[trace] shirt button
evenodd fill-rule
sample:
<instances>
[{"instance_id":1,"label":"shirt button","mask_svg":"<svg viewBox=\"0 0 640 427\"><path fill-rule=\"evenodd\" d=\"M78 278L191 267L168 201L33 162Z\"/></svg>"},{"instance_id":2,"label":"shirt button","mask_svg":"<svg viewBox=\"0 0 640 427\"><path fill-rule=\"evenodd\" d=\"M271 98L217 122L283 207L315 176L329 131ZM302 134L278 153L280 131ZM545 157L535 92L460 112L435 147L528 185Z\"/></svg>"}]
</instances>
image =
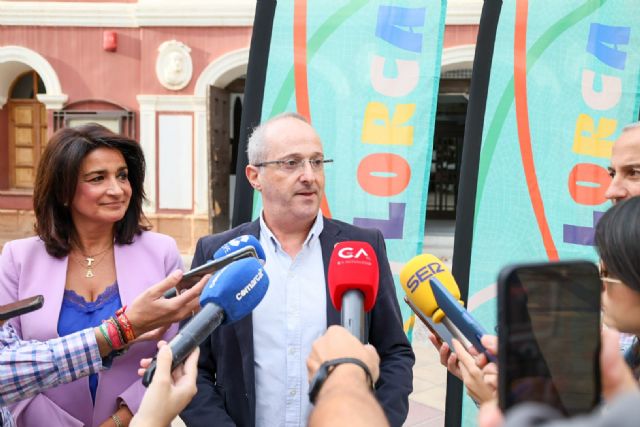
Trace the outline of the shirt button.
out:
<instances>
[{"instance_id":1,"label":"shirt button","mask_svg":"<svg viewBox=\"0 0 640 427\"><path fill-rule=\"evenodd\" d=\"M289 347L289 354L293 355L294 354L296 353L296 349L293 347Z\"/></svg>"},{"instance_id":2,"label":"shirt button","mask_svg":"<svg viewBox=\"0 0 640 427\"><path fill-rule=\"evenodd\" d=\"M291 389L289 393L292 397L296 395L296 391L295 389Z\"/></svg>"}]
</instances>

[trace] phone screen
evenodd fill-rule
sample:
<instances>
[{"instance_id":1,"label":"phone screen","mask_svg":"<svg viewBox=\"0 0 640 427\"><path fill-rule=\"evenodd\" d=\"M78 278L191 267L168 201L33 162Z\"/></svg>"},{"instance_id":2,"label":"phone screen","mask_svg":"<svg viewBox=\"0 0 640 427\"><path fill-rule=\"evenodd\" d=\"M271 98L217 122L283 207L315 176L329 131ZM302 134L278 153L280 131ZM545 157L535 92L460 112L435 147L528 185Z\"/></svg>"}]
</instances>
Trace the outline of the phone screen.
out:
<instances>
[{"instance_id":1,"label":"phone screen","mask_svg":"<svg viewBox=\"0 0 640 427\"><path fill-rule=\"evenodd\" d=\"M499 331L499 395L501 407L505 410L520 402L533 401L550 404L567 416L590 411L599 402L600 390L599 360L600 338L600 303L601 285L597 268L593 263L584 261L563 262L527 265L509 267L501 272L498 282L498 297L500 324Z\"/></svg>"}]
</instances>

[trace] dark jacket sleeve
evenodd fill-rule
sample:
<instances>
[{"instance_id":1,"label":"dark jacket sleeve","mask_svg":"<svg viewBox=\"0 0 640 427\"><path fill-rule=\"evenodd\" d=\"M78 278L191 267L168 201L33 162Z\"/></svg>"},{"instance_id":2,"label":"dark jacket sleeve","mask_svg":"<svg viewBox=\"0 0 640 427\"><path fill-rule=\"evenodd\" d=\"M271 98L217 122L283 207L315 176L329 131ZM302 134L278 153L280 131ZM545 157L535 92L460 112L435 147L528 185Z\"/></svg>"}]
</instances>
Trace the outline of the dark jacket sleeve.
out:
<instances>
[{"instance_id":1,"label":"dark jacket sleeve","mask_svg":"<svg viewBox=\"0 0 640 427\"><path fill-rule=\"evenodd\" d=\"M378 294L376 302L371 314L369 341L376 348L380 358L380 376L376 386L376 397L383 408L391 427L402 426L407 416L409 407L408 398L412 390L413 377L412 370L415 360L415 356L403 328L403 324L392 274L387 257L383 235L377 230L377 239L374 246L378 257L380 273Z\"/></svg>"},{"instance_id":2,"label":"dark jacket sleeve","mask_svg":"<svg viewBox=\"0 0 640 427\"><path fill-rule=\"evenodd\" d=\"M197 393L189 404L180 415L185 424L190 427L209 426L213 425L218 426L235 426L235 425L225 408L224 398L216 387L216 365L215 356L212 351L212 337L210 334L200 346L200 354L198 362L197 389ZM202 265L208 258L203 247L203 238L198 241L192 264L192 268Z\"/></svg>"}]
</instances>

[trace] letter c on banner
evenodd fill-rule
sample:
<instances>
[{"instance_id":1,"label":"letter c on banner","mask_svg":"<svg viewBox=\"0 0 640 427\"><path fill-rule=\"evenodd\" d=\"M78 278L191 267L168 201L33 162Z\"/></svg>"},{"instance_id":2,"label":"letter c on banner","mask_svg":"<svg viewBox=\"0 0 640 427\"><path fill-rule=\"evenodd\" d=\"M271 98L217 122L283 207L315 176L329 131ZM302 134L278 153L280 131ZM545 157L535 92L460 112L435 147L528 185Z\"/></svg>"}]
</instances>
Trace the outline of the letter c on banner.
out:
<instances>
[{"instance_id":1,"label":"letter c on banner","mask_svg":"<svg viewBox=\"0 0 640 427\"><path fill-rule=\"evenodd\" d=\"M600 166L594 164L582 163L574 166L569 175L568 185L570 194L576 203L584 205L598 205L607 201L604 195L611 179L607 170ZM584 183L591 183L591 186L584 185Z\"/></svg>"},{"instance_id":2,"label":"letter c on banner","mask_svg":"<svg viewBox=\"0 0 640 427\"><path fill-rule=\"evenodd\" d=\"M398 155L390 153L378 153L369 155L362 160L358 167L357 176L360 186L368 193L376 196L385 197L395 196L405 190L410 181L411 173L410 165L404 158Z\"/></svg>"}]
</instances>

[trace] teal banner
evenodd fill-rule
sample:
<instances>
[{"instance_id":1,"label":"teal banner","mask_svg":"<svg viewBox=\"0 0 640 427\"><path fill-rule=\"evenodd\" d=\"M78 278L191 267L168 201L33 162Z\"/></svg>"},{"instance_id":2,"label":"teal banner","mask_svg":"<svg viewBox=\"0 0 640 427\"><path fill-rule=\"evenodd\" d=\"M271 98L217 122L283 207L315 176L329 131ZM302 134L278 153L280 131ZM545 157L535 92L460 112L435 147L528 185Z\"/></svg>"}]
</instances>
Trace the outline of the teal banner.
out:
<instances>
[{"instance_id":1,"label":"teal banner","mask_svg":"<svg viewBox=\"0 0 640 427\"><path fill-rule=\"evenodd\" d=\"M593 238L595 223L611 204L603 197L610 180L607 169L613 143L625 125L638 120L640 92L640 9L637 0L567 0L503 1L497 30L484 118L476 195L470 272L468 306L475 317L492 332L496 323L495 283L499 270L506 265L524 261L544 261L562 259L596 259ZM476 425L476 406L465 396L463 425Z\"/></svg>"},{"instance_id":2,"label":"teal banner","mask_svg":"<svg viewBox=\"0 0 640 427\"><path fill-rule=\"evenodd\" d=\"M321 2L278 1L274 18L262 109L262 121L286 111L296 111L308 118L322 139L326 158L334 159L334 163L326 166L326 199L321 206L325 215L363 227L376 227L383 232L394 274L408 260L422 251L426 204L439 80L446 0L370 1L362 0ZM259 198L254 198L254 214L256 218L260 209ZM404 319L409 320L410 310L402 303ZM410 333L411 322L406 322L405 329ZM404 294L398 284L398 295Z\"/></svg>"}]
</instances>

